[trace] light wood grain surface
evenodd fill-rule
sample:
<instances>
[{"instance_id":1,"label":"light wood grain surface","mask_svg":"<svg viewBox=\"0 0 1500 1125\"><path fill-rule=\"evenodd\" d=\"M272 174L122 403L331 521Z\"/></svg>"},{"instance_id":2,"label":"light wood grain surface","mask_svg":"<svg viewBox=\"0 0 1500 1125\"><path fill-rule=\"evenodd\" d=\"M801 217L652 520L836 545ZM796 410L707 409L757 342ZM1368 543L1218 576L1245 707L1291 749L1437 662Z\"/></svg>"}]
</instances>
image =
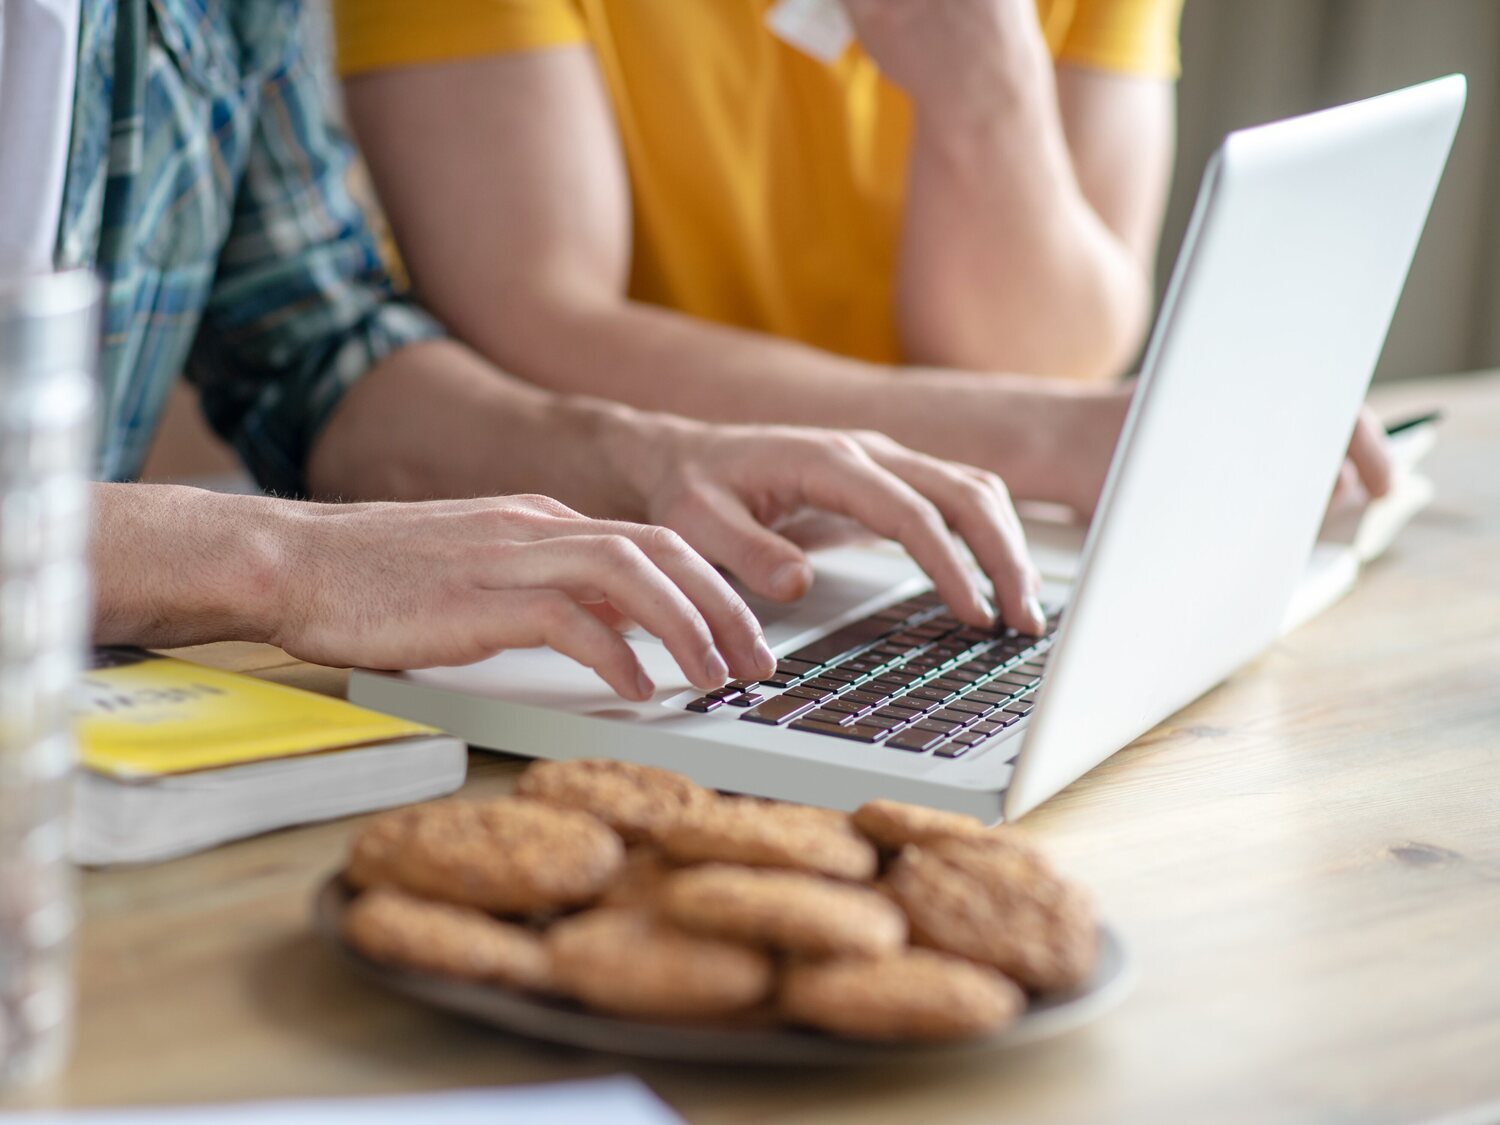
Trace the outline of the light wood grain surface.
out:
<instances>
[{"instance_id":1,"label":"light wood grain surface","mask_svg":"<svg viewBox=\"0 0 1500 1125\"><path fill-rule=\"evenodd\" d=\"M28 1104L158 1103L290 1095L357 1094L635 1072L691 1121L812 1120L853 1123L931 1121L1118 1122L1415 1121L1466 1111L1471 1121L1500 1121L1500 375L1383 388L1379 400L1389 413L1441 403L1450 415L1429 465L1440 495L1346 601L1028 817L1025 822L1065 867L1093 887L1137 958L1140 984L1121 1008L1087 1029L992 1062L828 1073L753 1072L632 1062L531 1045L427 1011L355 980L309 936L308 900L322 876L337 865L356 820L282 832L158 866L85 875L79 982L82 996L77 1053L65 1076L26 1097ZM275 650L239 645L194 650L193 658L327 691L342 690L340 673L298 665ZM521 763L474 755L469 793L506 791Z\"/></svg>"}]
</instances>

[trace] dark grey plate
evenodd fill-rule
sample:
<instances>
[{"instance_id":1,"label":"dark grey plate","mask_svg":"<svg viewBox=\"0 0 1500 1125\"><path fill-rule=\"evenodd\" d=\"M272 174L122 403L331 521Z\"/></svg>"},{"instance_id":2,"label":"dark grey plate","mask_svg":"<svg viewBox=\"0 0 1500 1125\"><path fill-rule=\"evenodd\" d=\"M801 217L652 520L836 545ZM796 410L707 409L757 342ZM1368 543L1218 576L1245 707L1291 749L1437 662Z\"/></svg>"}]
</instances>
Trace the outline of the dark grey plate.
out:
<instances>
[{"instance_id":1,"label":"dark grey plate","mask_svg":"<svg viewBox=\"0 0 1500 1125\"><path fill-rule=\"evenodd\" d=\"M596 1014L570 1002L544 998L498 987L390 968L372 962L347 945L340 933L340 917L353 897L350 889L335 875L322 886L314 902L314 928L345 961L367 977L402 995L522 1036L553 1043L623 1055L699 1062L809 1066L866 1065L918 1057L986 1054L1062 1034L1092 1020L1116 1004L1129 990L1134 979L1123 947L1112 930L1101 925L1098 963L1091 981L1073 993L1036 999L1014 1025L996 1036L945 1044L868 1043L786 1028L733 1028L642 1022Z\"/></svg>"}]
</instances>

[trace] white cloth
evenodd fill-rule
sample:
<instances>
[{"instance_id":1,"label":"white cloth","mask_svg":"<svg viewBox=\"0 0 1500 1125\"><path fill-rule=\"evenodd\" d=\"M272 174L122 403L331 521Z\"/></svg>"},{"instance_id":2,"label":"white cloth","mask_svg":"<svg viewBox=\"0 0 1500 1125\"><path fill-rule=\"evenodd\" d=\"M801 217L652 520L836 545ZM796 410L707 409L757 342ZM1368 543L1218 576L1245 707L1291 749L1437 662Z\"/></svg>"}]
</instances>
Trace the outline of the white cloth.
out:
<instances>
[{"instance_id":1,"label":"white cloth","mask_svg":"<svg viewBox=\"0 0 1500 1125\"><path fill-rule=\"evenodd\" d=\"M70 139L76 77L80 0L0 0L0 278L53 269Z\"/></svg>"}]
</instances>

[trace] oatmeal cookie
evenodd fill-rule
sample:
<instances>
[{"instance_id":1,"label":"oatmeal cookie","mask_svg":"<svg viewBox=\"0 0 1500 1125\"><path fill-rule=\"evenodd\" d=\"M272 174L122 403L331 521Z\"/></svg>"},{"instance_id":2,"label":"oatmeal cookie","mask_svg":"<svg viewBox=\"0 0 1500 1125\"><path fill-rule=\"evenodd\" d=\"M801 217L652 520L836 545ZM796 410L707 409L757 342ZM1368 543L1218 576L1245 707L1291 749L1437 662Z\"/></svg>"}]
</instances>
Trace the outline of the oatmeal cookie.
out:
<instances>
[{"instance_id":1,"label":"oatmeal cookie","mask_svg":"<svg viewBox=\"0 0 1500 1125\"><path fill-rule=\"evenodd\" d=\"M361 894L345 913L341 928L346 939L366 956L381 963L409 969L539 991L547 988L550 980L549 959L540 937L526 928L497 920L476 909L423 900L393 889L381 888Z\"/></svg>"},{"instance_id":2,"label":"oatmeal cookie","mask_svg":"<svg viewBox=\"0 0 1500 1125\"><path fill-rule=\"evenodd\" d=\"M592 903L621 870L624 852L619 836L590 814L514 797L502 797L482 801L448 800L399 811L370 823L355 841L352 854L353 883L365 885L394 885L425 898L472 906L500 914L537 914Z\"/></svg>"},{"instance_id":3,"label":"oatmeal cookie","mask_svg":"<svg viewBox=\"0 0 1500 1125\"><path fill-rule=\"evenodd\" d=\"M844 956L873 956L898 950L906 943L907 925L903 911L877 891L803 873L709 863L681 871L668 879L659 899L661 911L668 919L691 931L815 957Z\"/></svg>"},{"instance_id":4,"label":"oatmeal cookie","mask_svg":"<svg viewBox=\"0 0 1500 1125\"><path fill-rule=\"evenodd\" d=\"M600 906L654 906L663 887L671 875L679 869L664 858L659 850L649 845L642 845L628 849L623 867L619 875L606 889L600 901Z\"/></svg>"},{"instance_id":5,"label":"oatmeal cookie","mask_svg":"<svg viewBox=\"0 0 1500 1125\"><path fill-rule=\"evenodd\" d=\"M871 960L836 960L795 964L785 971L779 993L779 1009L787 1019L839 1035L872 1040L951 1040L995 1033L1012 1023L1026 1007L1021 989L994 970L949 955L921 949L910 949Z\"/></svg>"},{"instance_id":6,"label":"oatmeal cookie","mask_svg":"<svg viewBox=\"0 0 1500 1125\"><path fill-rule=\"evenodd\" d=\"M558 922L545 935L558 989L596 1008L626 1016L665 1019L700 1019L718 1017L750 1009L769 995L773 981L772 963L764 953L739 944L687 933L669 925L646 910L629 908L598 908Z\"/></svg>"},{"instance_id":7,"label":"oatmeal cookie","mask_svg":"<svg viewBox=\"0 0 1500 1125\"><path fill-rule=\"evenodd\" d=\"M951 837L984 838L992 832L979 819L964 814L889 800L874 800L863 805L850 816L854 826L883 850L897 851L906 844L923 844L935 839Z\"/></svg>"},{"instance_id":8,"label":"oatmeal cookie","mask_svg":"<svg viewBox=\"0 0 1500 1125\"><path fill-rule=\"evenodd\" d=\"M853 829L846 816L824 809L745 798L721 798L692 812L665 833L660 841L664 852L678 862L716 862L798 870L858 881L870 879L876 871L877 857L873 846Z\"/></svg>"},{"instance_id":9,"label":"oatmeal cookie","mask_svg":"<svg viewBox=\"0 0 1500 1125\"><path fill-rule=\"evenodd\" d=\"M892 867L886 883L911 922L912 941L990 965L1034 992L1064 991L1080 985L1091 974L1097 954L1097 924L1091 900L1081 888L1064 880L1032 849L995 847L992 843L949 838L902 850Z\"/></svg>"},{"instance_id":10,"label":"oatmeal cookie","mask_svg":"<svg viewBox=\"0 0 1500 1125\"><path fill-rule=\"evenodd\" d=\"M582 759L569 761L540 761L529 766L517 782L516 795L592 813L620 834L629 843L654 840L690 810L714 800L715 794L677 773L648 766L606 759Z\"/></svg>"}]
</instances>

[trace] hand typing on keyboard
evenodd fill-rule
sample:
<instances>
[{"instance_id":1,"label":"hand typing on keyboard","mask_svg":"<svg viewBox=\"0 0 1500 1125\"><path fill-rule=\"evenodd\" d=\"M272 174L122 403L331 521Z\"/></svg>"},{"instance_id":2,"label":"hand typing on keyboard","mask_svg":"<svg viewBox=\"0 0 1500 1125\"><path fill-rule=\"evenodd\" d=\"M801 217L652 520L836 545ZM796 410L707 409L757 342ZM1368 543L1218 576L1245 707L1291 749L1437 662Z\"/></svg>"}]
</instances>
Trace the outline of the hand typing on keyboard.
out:
<instances>
[{"instance_id":1,"label":"hand typing on keyboard","mask_svg":"<svg viewBox=\"0 0 1500 1125\"><path fill-rule=\"evenodd\" d=\"M1001 621L1028 633L1039 633L1046 624L1037 596L1041 580L1027 553L1024 536L1004 484L992 474L916 453L879 434L780 427L711 427L684 421L663 427L657 458L622 468L638 482L648 521L671 528L711 561L726 568L759 595L784 602L804 595L813 576L802 549L779 531L810 509L846 516L879 535L899 541L933 581L936 591L964 624L989 627L997 614L982 583L966 562L954 536L964 539L992 587Z\"/></svg>"}]
</instances>

